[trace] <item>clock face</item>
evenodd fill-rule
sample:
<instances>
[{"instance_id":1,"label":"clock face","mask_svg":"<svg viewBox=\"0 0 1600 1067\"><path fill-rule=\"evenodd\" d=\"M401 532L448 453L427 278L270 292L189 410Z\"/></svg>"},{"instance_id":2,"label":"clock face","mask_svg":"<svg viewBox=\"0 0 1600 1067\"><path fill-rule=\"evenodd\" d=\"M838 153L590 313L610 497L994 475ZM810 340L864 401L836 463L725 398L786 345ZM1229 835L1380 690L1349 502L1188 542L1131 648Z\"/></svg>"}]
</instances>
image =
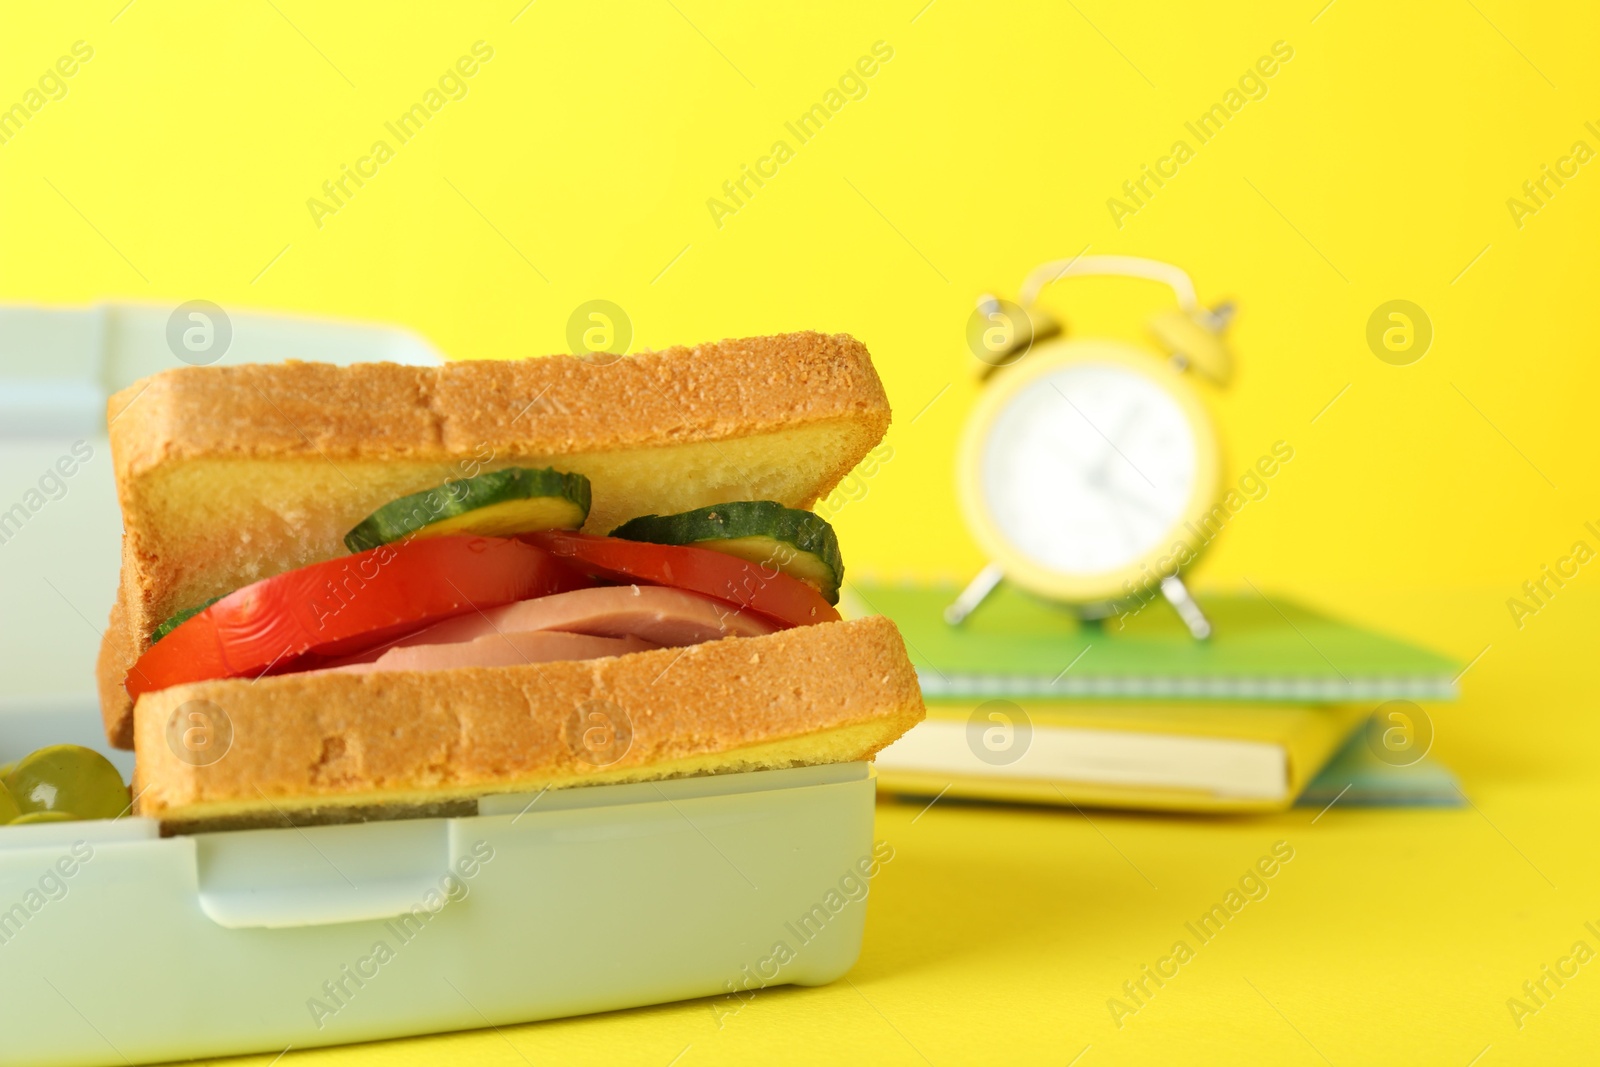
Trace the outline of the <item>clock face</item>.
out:
<instances>
[{"instance_id":1,"label":"clock face","mask_svg":"<svg viewBox=\"0 0 1600 1067\"><path fill-rule=\"evenodd\" d=\"M1031 379L1005 401L989 424L978 457L979 490L996 533L1040 569L1079 576L1100 575L1129 568L1158 549L1169 549L1171 534L1189 512L1197 487L1199 428L1178 400L1151 377L1119 362L1089 361L1070 362Z\"/></svg>"}]
</instances>

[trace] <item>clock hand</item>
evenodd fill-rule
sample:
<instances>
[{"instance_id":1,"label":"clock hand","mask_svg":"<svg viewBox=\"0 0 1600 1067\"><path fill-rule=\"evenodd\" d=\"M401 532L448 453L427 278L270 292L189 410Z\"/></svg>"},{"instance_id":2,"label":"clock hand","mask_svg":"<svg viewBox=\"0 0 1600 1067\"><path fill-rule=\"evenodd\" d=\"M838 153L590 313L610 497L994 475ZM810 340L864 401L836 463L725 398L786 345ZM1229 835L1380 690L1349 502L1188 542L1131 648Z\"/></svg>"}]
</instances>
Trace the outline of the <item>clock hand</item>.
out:
<instances>
[{"instance_id":1,"label":"clock hand","mask_svg":"<svg viewBox=\"0 0 1600 1067\"><path fill-rule=\"evenodd\" d=\"M1065 403L1107 444L1109 452L1102 452L1103 457L1089 473L1090 485L1097 485L1104 474L1109 471L1111 453L1121 454L1112 437L1107 436L1070 397L1052 382L1052 386ZM1136 408L1128 414L1129 419L1138 414L1140 408ZM1126 428L1127 419L1124 424L1118 431L1119 435Z\"/></svg>"},{"instance_id":2,"label":"clock hand","mask_svg":"<svg viewBox=\"0 0 1600 1067\"><path fill-rule=\"evenodd\" d=\"M1127 517L1122 510L1114 507L1108 509L1113 521L1122 531L1124 542L1131 544L1137 540L1136 532L1128 521ZM1115 493L1108 493L1109 496L1116 497Z\"/></svg>"},{"instance_id":3,"label":"clock hand","mask_svg":"<svg viewBox=\"0 0 1600 1067\"><path fill-rule=\"evenodd\" d=\"M1098 479L1084 479L1092 491L1091 495L1099 498L1098 503L1108 515L1111 523L1120 529L1125 542L1132 544L1138 540L1138 534L1129 520L1125 509L1111 506L1111 500L1131 504L1154 518L1165 526L1167 517L1156 512L1149 503L1136 497L1129 496L1114 489L1108 478L1102 477Z\"/></svg>"},{"instance_id":4,"label":"clock hand","mask_svg":"<svg viewBox=\"0 0 1600 1067\"><path fill-rule=\"evenodd\" d=\"M1094 476L1097 482L1103 484L1110 470L1113 456L1120 456L1133 468L1132 462L1117 447L1115 442L1123 437L1143 412L1145 405L1139 404L1128 412L1113 434L1105 437L1107 448L1102 454L1102 458L1094 469Z\"/></svg>"},{"instance_id":5,"label":"clock hand","mask_svg":"<svg viewBox=\"0 0 1600 1067\"><path fill-rule=\"evenodd\" d=\"M1119 492L1108 483L1100 487L1106 494L1114 499L1133 506L1160 522L1166 523L1171 521L1170 516L1158 510L1148 501L1138 496Z\"/></svg>"}]
</instances>

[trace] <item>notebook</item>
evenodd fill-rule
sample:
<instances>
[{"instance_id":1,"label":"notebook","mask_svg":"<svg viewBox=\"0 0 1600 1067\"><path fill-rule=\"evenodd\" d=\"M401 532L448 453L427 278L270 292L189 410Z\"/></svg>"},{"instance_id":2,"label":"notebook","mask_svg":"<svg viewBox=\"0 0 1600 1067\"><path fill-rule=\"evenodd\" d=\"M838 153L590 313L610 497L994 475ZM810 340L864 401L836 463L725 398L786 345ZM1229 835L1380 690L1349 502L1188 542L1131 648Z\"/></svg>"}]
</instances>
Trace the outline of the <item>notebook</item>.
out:
<instances>
[{"instance_id":1,"label":"notebook","mask_svg":"<svg viewBox=\"0 0 1600 1067\"><path fill-rule=\"evenodd\" d=\"M885 613L901 630L928 704L928 719L878 756L880 788L892 792L1067 804L1192 811L1278 810L1292 805L1341 748L1356 767L1356 730L1383 701L1452 699L1460 665L1430 650L1317 613L1284 597L1255 593L1199 597L1214 627L1211 639L1197 642L1163 603L1101 624L1081 622L1071 613L1004 584L959 628L944 623L942 611L960 591L954 585L857 582L847 585L845 608L852 614ZM1348 793L1387 796L1377 770L1369 767ZM1405 780L1422 790L1419 772Z\"/></svg>"},{"instance_id":2,"label":"notebook","mask_svg":"<svg viewBox=\"0 0 1600 1067\"><path fill-rule=\"evenodd\" d=\"M928 701L967 698L1201 700L1294 703L1375 703L1390 699L1453 700L1460 665L1436 652L1322 615L1279 595L1215 594L1196 598L1214 626L1208 641L1195 641L1172 611L1159 601L1125 618L1091 625L1004 582L960 628L946 625L941 613L960 591L956 586L847 582L847 609L854 614L884 614L898 623Z\"/></svg>"}]
</instances>

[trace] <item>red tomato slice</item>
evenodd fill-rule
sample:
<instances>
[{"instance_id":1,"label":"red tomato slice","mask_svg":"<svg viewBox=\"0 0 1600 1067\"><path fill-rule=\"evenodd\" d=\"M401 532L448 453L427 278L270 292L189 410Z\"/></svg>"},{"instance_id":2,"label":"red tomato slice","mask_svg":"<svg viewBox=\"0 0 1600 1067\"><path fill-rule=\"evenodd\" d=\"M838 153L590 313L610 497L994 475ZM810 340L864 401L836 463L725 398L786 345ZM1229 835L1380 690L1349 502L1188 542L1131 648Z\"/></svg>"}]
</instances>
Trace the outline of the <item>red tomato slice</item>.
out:
<instances>
[{"instance_id":1,"label":"red tomato slice","mask_svg":"<svg viewBox=\"0 0 1600 1067\"><path fill-rule=\"evenodd\" d=\"M786 624L796 626L838 620L841 616L810 585L770 568L709 549L664 545L562 531L549 530L522 535L525 539L573 563L593 576L623 582L642 581L701 593L759 613Z\"/></svg>"},{"instance_id":2,"label":"red tomato slice","mask_svg":"<svg viewBox=\"0 0 1600 1067\"><path fill-rule=\"evenodd\" d=\"M327 659L361 651L440 620L478 609L590 586L594 583L544 550L514 539L457 536L412 540L302 567L252 584L226 596L180 625L146 650L127 675L124 683L131 697L185 682L248 676L312 667Z\"/></svg>"}]
</instances>

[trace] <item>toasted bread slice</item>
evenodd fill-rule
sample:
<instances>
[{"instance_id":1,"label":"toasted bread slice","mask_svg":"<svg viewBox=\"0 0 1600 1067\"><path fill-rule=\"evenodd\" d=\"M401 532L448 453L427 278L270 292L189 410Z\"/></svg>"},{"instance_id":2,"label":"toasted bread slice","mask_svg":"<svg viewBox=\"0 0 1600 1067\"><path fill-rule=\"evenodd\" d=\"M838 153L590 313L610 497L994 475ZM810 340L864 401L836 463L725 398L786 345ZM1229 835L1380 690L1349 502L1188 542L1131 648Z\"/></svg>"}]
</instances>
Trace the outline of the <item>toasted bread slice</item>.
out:
<instances>
[{"instance_id":1,"label":"toasted bread slice","mask_svg":"<svg viewBox=\"0 0 1600 1067\"><path fill-rule=\"evenodd\" d=\"M897 629L889 619L874 617L589 661L383 674L312 673L185 684L142 696L135 710L138 812L161 820L166 832L312 824L401 815L475 813L477 798L492 794L867 759L924 717L920 690ZM214 748L203 758L185 733L198 726Z\"/></svg>"},{"instance_id":2,"label":"toasted bread slice","mask_svg":"<svg viewBox=\"0 0 1600 1067\"><path fill-rule=\"evenodd\" d=\"M891 413L866 349L849 336L802 333L642 353L603 365L568 356L509 361L464 361L433 368L372 364L345 367L299 363L173 369L131 386L110 399L111 442L124 528L122 583L100 651L97 673L107 736L115 746L133 745L132 707L122 682L156 626L176 611L274 574L346 553L341 538L357 522L390 500L466 475L507 466L553 466L589 476L594 497L586 530L603 533L637 514L675 512L736 499L767 499L806 508L836 485L884 435Z\"/></svg>"}]
</instances>

